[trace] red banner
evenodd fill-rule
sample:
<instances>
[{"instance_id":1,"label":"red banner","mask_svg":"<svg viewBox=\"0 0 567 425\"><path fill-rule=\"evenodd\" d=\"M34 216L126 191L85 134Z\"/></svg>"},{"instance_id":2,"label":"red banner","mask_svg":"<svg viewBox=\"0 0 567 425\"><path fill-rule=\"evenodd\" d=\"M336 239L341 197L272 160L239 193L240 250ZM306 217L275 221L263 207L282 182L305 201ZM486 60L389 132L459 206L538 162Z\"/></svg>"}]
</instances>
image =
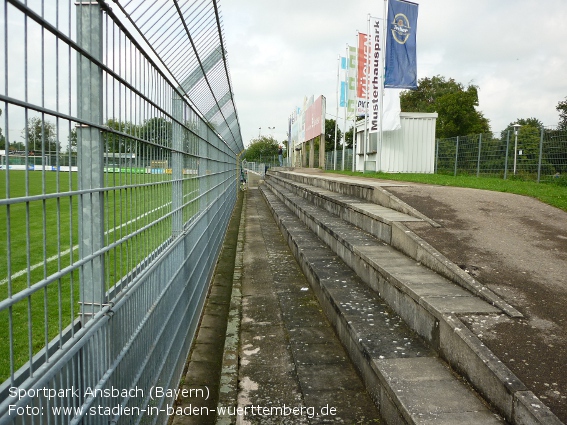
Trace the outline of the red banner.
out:
<instances>
[{"instance_id":1,"label":"red banner","mask_svg":"<svg viewBox=\"0 0 567 425\"><path fill-rule=\"evenodd\" d=\"M366 99L366 78L368 62L370 53L368 44L367 43L367 34L359 33L358 36L358 66L357 97L361 99Z\"/></svg>"}]
</instances>

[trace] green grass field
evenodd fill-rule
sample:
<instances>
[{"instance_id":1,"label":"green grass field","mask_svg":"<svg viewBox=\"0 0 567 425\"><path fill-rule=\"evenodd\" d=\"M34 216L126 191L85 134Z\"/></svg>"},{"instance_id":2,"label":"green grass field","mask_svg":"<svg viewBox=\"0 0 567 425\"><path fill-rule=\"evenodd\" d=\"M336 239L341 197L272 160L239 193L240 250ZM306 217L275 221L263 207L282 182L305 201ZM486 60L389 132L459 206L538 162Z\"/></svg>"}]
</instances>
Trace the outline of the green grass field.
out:
<instances>
[{"instance_id":1,"label":"green grass field","mask_svg":"<svg viewBox=\"0 0 567 425\"><path fill-rule=\"evenodd\" d=\"M35 200L0 206L0 301L8 299L24 289L51 278L56 273L76 262L79 257L79 195L70 196L64 192L77 191L77 173L9 171L9 185L7 185L6 171L0 171L0 199L6 199L9 186L9 198L21 198L45 194L64 193L60 198ZM146 174L106 173L104 186L109 189L104 195L104 230L105 246L116 245L105 254L105 284L107 291L128 275L136 265L171 237L171 217L163 217L170 213L172 197L171 176L166 174L156 175ZM10 308L0 311L0 382L23 365L77 317L80 311L79 271L75 270L65 274ZM183 181L183 192L186 205L183 211L184 221L188 220L200 209L197 201L198 183L193 177ZM12 344L13 362L9 357ZM127 238L138 231L136 236Z\"/></svg>"},{"instance_id":2,"label":"green grass field","mask_svg":"<svg viewBox=\"0 0 567 425\"><path fill-rule=\"evenodd\" d=\"M512 178L505 180L501 178L483 177L478 177L470 175L461 175L425 174L381 173L369 172L365 173L346 171L332 171L325 171L331 173L350 175L361 177L410 182L448 186L465 187L511 193L533 197L545 203L561 209L567 212L567 183L564 179L560 179L555 182L543 183L539 183Z\"/></svg>"}]
</instances>

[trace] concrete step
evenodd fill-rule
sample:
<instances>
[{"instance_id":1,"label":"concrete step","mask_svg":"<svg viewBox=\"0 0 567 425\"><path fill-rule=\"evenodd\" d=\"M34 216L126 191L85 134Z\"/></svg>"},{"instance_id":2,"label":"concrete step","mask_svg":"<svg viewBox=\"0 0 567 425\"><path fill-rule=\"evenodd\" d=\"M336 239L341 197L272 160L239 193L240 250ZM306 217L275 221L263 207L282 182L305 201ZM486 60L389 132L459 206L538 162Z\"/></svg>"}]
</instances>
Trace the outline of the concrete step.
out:
<instances>
[{"instance_id":1,"label":"concrete step","mask_svg":"<svg viewBox=\"0 0 567 425\"><path fill-rule=\"evenodd\" d=\"M374 204L383 206L395 211L401 212L428 222L433 226L439 227L440 225L387 191L382 186L378 181L365 178L352 178L344 179L344 176L324 173L312 174L301 173L296 170L282 170L269 173L271 177L282 177L293 181L297 183L303 183L314 187L318 187L332 191L333 193L352 196ZM393 186L390 182L389 187Z\"/></svg>"},{"instance_id":2,"label":"concrete step","mask_svg":"<svg viewBox=\"0 0 567 425\"><path fill-rule=\"evenodd\" d=\"M296 182L284 176L288 174L278 173L275 175L270 175L270 179L278 181L283 186L291 190L295 188L302 189L295 194L301 193L305 198L309 198L311 202L343 218L348 221L354 222L359 221L362 229L365 224L364 217L365 216L382 223L389 224L394 221L426 221L426 217L416 217L405 212L397 211L389 207L385 207L356 196L335 192L331 190L315 186L311 184ZM349 215L353 214L360 219L348 219ZM317 196L321 200L315 199ZM376 237L381 237L377 233ZM332 203L324 202L326 200Z\"/></svg>"},{"instance_id":3,"label":"concrete step","mask_svg":"<svg viewBox=\"0 0 567 425\"><path fill-rule=\"evenodd\" d=\"M278 184L297 195L302 197L312 204L325 210L364 230L422 264L488 302L498 307L511 317L522 317L521 313L493 292L443 256L440 252L409 230L403 223L411 221L425 221L437 227L434 222L401 201L390 199L379 186L363 185L359 183L343 182L332 179L279 172L270 176L270 182ZM368 201L376 198L385 205L394 205L394 209ZM377 192L380 196L372 196Z\"/></svg>"},{"instance_id":4,"label":"concrete step","mask_svg":"<svg viewBox=\"0 0 567 425\"><path fill-rule=\"evenodd\" d=\"M365 203L351 198L349 194L336 194L304 183L290 182L282 177L275 179L269 176L267 183L273 193L263 190L270 202L275 199L284 204L361 278L363 282L387 303L416 332L456 371L463 376L511 423L560 423L549 411L459 320L458 314L498 314L501 310L514 317L514 308L494 300L492 293L482 297L484 289L480 283L468 280L463 283L456 275L457 286L435 267L424 267L432 262L429 258L437 252L428 248L425 254L404 255L404 251L391 247L381 235L382 231L369 233L342 219L350 214L342 212L341 208L358 208ZM383 218L373 220L400 230L400 223ZM452 264L444 265L445 269L458 268ZM349 192L341 182L341 191ZM432 263L446 262L437 258ZM290 245L298 242L290 239ZM486 299L494 301L487 304ZM471 288L471 292L462 288ZM418 249L414 247L405 251Z\"/></svg>"},{"instance_id":5,"label":"concrete step","mask_svg":"<svg viewBox=\"0 0 567 425\"><path fill-rule=\"evenodd\" d=\"M268 184L275 190L285 204L309 222L308 226L328 245L372 288L381 296L385 296L392 286L435 317L439 317L448 312L463 313L496 313L501 311L418 262L410 258L383 241L376 240L373 236L333 214L320 209L303 198L284 188L271 180ZM430 329L422 336L430 338L434 329Z\"/></svg>"},{"instance_id":6,"label":"concrete step","mask_svg":"<svg viewBox=\"0 0 567 425\"><path fill-rule=\"evenodd\" d=\"M471 423L495 424L505 422L492 412L472 388L451 371L447 364L439 358L433 349L402 320L369 286L308 228L271 192L263 190L273 214L313 289L321 305L362 376L369 391L387 424L434 423L438 424Z\"/></svg>"}]
</instances>

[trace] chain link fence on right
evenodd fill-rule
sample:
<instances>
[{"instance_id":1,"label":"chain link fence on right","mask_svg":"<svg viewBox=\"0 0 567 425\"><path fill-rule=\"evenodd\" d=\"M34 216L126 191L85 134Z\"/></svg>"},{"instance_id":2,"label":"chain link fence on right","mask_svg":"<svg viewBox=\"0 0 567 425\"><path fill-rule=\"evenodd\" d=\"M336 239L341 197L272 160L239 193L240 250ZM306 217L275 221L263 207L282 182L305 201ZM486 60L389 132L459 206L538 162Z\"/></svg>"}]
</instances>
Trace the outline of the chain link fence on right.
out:
<instances>
[{"instance_id":1,"label":"chain link fence on right","mask_svg":"<svg viewBox=\"0 0 567 425\"><path fill-rule=\"evenodd\" d=\"M539 129L525 127L516 132L508 130L498 134L481 134L442 139L436 139L435 173L456 175L463 174L500 177L506 179L511 178L541 182L550 181L567 183L567 131L556 130L543 128Z\"/></svg>"}]
</instances>

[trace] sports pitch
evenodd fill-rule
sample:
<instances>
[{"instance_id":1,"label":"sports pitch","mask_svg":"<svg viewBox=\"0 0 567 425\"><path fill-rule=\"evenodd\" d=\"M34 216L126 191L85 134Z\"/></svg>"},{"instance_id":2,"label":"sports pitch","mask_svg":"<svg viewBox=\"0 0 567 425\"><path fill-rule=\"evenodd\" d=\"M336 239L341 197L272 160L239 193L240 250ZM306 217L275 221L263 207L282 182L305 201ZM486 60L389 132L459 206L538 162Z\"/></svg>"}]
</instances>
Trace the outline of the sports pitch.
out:
<instances>
[{"instance_id":1,"label":"sports pitch","mask_svg":"<svg viewBox=\"0 0 567 425\"><path fill-rule=\"evenodd\" d=\"M110 172L104 174L104 190L95 194L78 192L77 173L0 170L0 383L26 363L77 318L80 312L80 287L79 270L75 265L79 258L79 212L81 197L102 195L104 200L104 244L107 249L104 255L105 267L104 285L108 290L127 277L140 262L172 236L172 182L170 174L154 174ZM183 176L183 218L185 223L199 211L199 183L195 176ZM21 298L17 293L28 288L39 288L32 294ZM17 201L8 204L7 198Z\"/></svg>"}]
</instances>

